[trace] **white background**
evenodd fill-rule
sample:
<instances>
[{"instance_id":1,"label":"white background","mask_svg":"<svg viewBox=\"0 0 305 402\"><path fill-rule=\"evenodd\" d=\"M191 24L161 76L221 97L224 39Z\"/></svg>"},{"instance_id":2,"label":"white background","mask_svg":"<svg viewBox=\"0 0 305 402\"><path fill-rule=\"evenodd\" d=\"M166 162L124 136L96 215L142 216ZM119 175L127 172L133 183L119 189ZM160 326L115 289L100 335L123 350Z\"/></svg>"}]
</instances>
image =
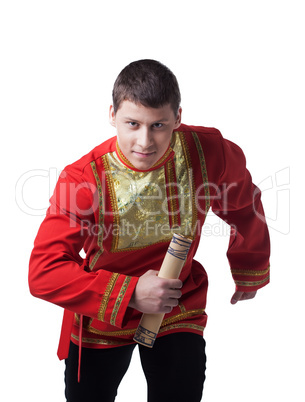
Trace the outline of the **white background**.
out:
<instances>
[{"instance_id":1,"label":"white background","mask_svg":"<svg viewBox=\"0 0 305 402\"><path fill-rule=\"evenodd\" d=\"M5 0L0 5L1 184L1 244L2 252L1 295L1 401L30 400L34 402L64 401L63 362L57 361L56 352L62 314L60 308L34 298L29 294L27 282L28 261L35 237L60 170L115 133L108 123L108 110L113 82L122 68L131 61L143 58L154 58L169 66L178 78L182 94L183 122L187 124L213 126L221 130L222 134L243 147L254 183L261 184L272 243L272 283L259 292L256 299L231 306L229 301L234 289L225 254L228 243L227 228L211 215L197 257L209 273L210 285L207 309L209 318L205 336L207 343L207 376L203 400L207 402L232 401L237 402L304 401L304 265L303 175L304 99L304 9L301 1L263 0L164 1L155 0L149 3L141 1L23 1ZM146 386L136 352L130 368L120 387L117 402L144 402L146 397Z\"/></svg>"}]
</instances>

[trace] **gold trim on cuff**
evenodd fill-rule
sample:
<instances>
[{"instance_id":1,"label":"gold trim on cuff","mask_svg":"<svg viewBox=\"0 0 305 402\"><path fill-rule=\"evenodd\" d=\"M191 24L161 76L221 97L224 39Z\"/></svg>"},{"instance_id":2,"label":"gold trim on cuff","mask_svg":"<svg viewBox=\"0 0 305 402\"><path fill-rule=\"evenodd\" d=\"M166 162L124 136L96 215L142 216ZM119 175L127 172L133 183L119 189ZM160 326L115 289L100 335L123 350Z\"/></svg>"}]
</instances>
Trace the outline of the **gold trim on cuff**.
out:
<instances>
[{"instance_id":1,"label":"gold trim on cuff","mask_svg":"<svg viewBox=\"0 0 305 402\"><path fill-rule=\"evenodd\" d=\"M100 321L104 321L104 318L107 307L109 300L109 299L119 275L118 273L113 273L111 276L106 288L105 292L103 296L98 314L98 318Z\"/></svg>"}]
</instances>

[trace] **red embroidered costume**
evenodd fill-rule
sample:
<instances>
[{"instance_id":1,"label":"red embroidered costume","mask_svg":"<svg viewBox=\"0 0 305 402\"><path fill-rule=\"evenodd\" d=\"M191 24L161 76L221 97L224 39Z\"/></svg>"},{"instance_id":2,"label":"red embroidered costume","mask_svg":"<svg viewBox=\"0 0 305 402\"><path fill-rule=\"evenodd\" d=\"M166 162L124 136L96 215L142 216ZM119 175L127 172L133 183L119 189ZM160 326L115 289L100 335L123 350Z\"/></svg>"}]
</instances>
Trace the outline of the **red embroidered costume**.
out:
<instances>
[{"instance_id":1,"label":"red embroidered costume","mask_svg":"<svg viewBox=\"0 0 305 402\"><path fill-rule=\"evenodd\" d=\"M38 233L30 260L29 281L32 294L65 308L65 312L59 352L59 358L66 358L70 339L78 345L79 339L79 320L83 316L82 344L87 347L96 348L114 347L131 343L142 313L127 307L139 277L149 269L159 270L173 232L189 236L194 240L180 278L183 282L182 295L179 304L170 314L166 314L158 336L181 331L187 331L202 334L206 323L205 309L207 286L207 276L205 270L194 258L200 239L200 232L210 205L212 210L231 226L231 236L227 255L237 290L254 291L269 283L269 237L258 188L253 183L245 165L245 158L240 148L222 137L217 129L181 125L173 134L170 146L164 156L148 171L140 171L131 165L118 148L115 136L97 147L78 161L66 167L60 176L47 213ZM79 254L82 247L87 255L84 261Z\"/></svg>"}]
</instances>

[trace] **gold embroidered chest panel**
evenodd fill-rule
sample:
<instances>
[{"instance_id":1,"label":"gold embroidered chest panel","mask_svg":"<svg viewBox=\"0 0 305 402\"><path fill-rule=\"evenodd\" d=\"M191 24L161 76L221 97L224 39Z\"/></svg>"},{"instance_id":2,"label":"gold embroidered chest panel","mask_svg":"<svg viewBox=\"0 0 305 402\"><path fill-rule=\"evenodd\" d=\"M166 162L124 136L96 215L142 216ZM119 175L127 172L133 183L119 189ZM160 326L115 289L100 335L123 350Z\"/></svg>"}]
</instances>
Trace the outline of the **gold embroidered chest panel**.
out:
<instances>
[{"instance_id":1,"label":"gold embroidered chest panel","mask_svg":"<svg viewBox=\"0 0 305 402\"><path fill-rule=\"evenodd\" d=\"M191 162L186 142L183 133L174 132L171 145L175 153L173 158L157 169L143 172L133 170L124 165L119 159L116 152L108 153L102 157L106 173L107 188L110 196L113 215L112 240L111 252L125 251L143 248L156 243L170 241L173 233L179 233L190 236L194 233L197 220L197 215L195 201L195 188Z\"/></svg>"}]
</instances>

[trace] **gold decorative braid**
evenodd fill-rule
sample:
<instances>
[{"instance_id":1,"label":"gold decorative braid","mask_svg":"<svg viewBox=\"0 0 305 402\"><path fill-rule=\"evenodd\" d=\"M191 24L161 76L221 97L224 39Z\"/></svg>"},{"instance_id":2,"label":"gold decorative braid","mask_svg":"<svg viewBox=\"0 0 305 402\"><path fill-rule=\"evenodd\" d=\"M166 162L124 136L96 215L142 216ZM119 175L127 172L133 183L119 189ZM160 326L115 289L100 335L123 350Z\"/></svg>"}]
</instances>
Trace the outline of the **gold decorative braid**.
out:
<instances>
[{"instance_id":1,"label":"gold decorative braid","mask_svg":"<svg viewBox=\"0 0 305 402\"><path fill-rule=\"evenodd\" d=\"M109 299L119 275L118 273L113 273L111 276L106 288L105 292L103 296L98 314L98 318L100 321L104 321L104 318Z\"/></svg>"},{"instance_id":2,"label":"gold decorative braid","mask_svg":"<svg viewBox=\"0 0 305 402\"><path fill-rule=\"evenodd\" d=\"M247 269L243 270L233 269L232 268L231 273L236 275L253 276L261 276L265 275L269 272L270 268L270 264L267 269L262 271L246 270Z\"/></svg>"},{"instance_id":3,"label":"gold decorative braid","mask_svg":"<svg viewBox=\"0 0 305 402\"><path fill-rule=\"evenodd\" d=\"M179 223L178 214L179 208L177 196L175 189L176 189L175 184L176 186L175 178L174 169L174 164L172 160L170 160L166 163L165 167L166 171L168 196L168 202L170 207L170 211L169 212L170 216L171 227L176 227Z\"/></svg>"},{"instance_id":4,"label":"gold decorative braid","mask_svg":"<svg viewBox=\"0 0 305 402\"><path fill-rule=\"evenodd\" d=\"M124 155L121 150L119 146L118 141L116 143L116 149L118 154L125 164L132 168L136 168L135 167Z\"/></svg>"},{"instance_id":5,"label":"gold decorative braid","mask_svg":"<svg viewBox=\"0 0 305 402\"><path fill-rule=\"evenodd\" d=\"M103 249L99 249L92 260L89 267L91 271L93 269L96 263L100 257L103 253Z\"/></svg>"},{"instance_id":6,"label":"gold decorative braid","mask_svg":"<svg viewBox=\"0 0 305 402\"><path fill-rule=\"evenodd\" d=\"M110 167L107 155L103 155L102 158L103 163L105 170L106 177L106 181L109 193L113 215L113 223L114 227L118 228L120 219L119 214L117 203L114 186L113 179L110 171ZM113 230L113 235L111 251L117 250L118 246L119 236L118 230L114 231Z\"/></svg>"},{"instance_id":7,"label":"gold decorative braid","mask_svg":"<svg viewBox=\"0 0 305 402\"><path fill-rule=\"evenodd\" d=\"M129 344L134 343L129 340L122 340L118 341L105 339L100 339L83 337L82 340L85 343L92 344L96 344L108 346L114 346L125 345ZM160 329L159 333L164 333L164 332L179 328L192 329L199 331L204 331L204 327L194 324L186 323L183 323L179 324L175 324L164 327ZM76 335L72 334L71 337L77 341L79 341L79 337Z\"/></svg>"},{"instance_id":8,"label":"gold decorative braid","mask_svg":"<svg viewBox=\"0 0 305 402\"><path fill-rule=\"evenodd\" d=\"M196 238L195 237L197 222L197 211L195 193L195 183L192 166L190 152L183 132L178 132L182 146L183 151L187 167L188 176L189 176L190 189L192 196L192 232L191 230L192 236L188 236L192 239Z\"/></svg>"},{"instance_id":9,"label":"gold decorative braid","mask_svg":"<svg viewBox=\"0 0 305 402\"><path fill-rule=\"evenodd\" d=\"M152 167L152 168L156 168L155 167L163 164L165 160L169 157L170 154L173 150L170 146L165 153Z\"/></svg>"},{"instance_id":10,"label":"gold decorative braid","mask_svg":"<svg viewBox=\"0 0 305 402\"><path fill-rule=\"evenodd\" d=\"M92 270L94 267L100 256L102 255L103 251L103 235L104 213L104 205L102 189L101 181L97 172L96 164L93 160L90 164L95 178L98 191L99 199L99 227L98 238L97 243L100 248L92 260L89 267Z\"/></svg>"},{"instance_id":11,"label":"gold decorative braid","mask_svg":"<svg viewBox=\"0 0 305 402\"><path fill-rule=\"evenodd\" d=\"M126 276L126 277L121 288L118 296L117 297L111 316L110 321L111 326L116 324L116 318L120 307L131 280L131 278L130 276Z\"/></svg>"},{"instance_id":12,"label":"gold decorative braid","mask_svg":"<svg viewBox=\"0 0 305 402\"><path fill-rule=\"evenodd\" d=\"M196 132L192 132L192 134L197 150L199 157L201 167L202 179L204 185L205 197L206 202L205 203L205 208L206 214L207 214L210 207L210 195L208 182L208 178L205 159L203 150L200 141Z\"/></svg>"},{"instance_id":13,"label":"gold decorative braid","mask_svg":"<svg viewBox=\"0 0 305 402\"><path fill-rule=\"evenodd\" d=\"M121 150L117 140L116 145L116 149L119 156L127 166L133 169L139 170L125 157ZM162 157L149 169L147 170L150 170L158 166L163 164L164 162L169 156L173 150L169 145L169 147Z\"/></svg>"},{"instance_id":14,"label":"gold decorative braid","mask_svg":"<svg viewBox=\"0 0 305 402\"><path fill-rule=\"evenodd\" d=\"M255 281L239 281L235 280L235 284L241 286L258 286L268 281L269 280L269 276L264 279L263 280L254 282Z\"/></svg>"},{"instance_id":15,"label":"gold decorative braid","mask_svg":"<svg viewBox=\"0 0 305 402\"><path fill-rule=\"evenodd\" d=\"M162 321L161 328L177 322L197 315L201 315L203 314L205 310L203 309L193 309L195 310L191 310L183 312L168 318ZM136 331L136 328L132 329L123 330L115 331L102 331L90 326L87 330L89 331L88 332L103 336L123 336L134 335Z\"/></svg>"},{"instance_id":16,"label":"gold decorative braid","mask_svg":"<svg viewBox=\"0 0 305 402\"><path fill-rule=\"evenodd\" d=\"M191 310L184 312L186 313L181 313L163 320L162 325L161 323L161 328L168 325L178 321L197 315L201 315L203 314L205 310L203 309L193 309L195 310Z\"/></svg>"},{"instance_id":17,"label":"gold decorative braid","mask_svg":"<svg viewBox=\"0 0 305 402\"><path fill-rule=\"evenodd\" d=\"M140 246L136 246L130 247L119 249L111 249L111 252L117 252L117 253L129 251L139 250L146 249L151 244ZM167 239L162 239L162 240L154 242L153 244L167 243L170 241Z\"/></svg>"},{"instance_id":18,"label":"gold decorative braid","mask_svg":"<svg viewBox=\"0 0 305 402\"><path fill-rule=\"evenodd\" d=\"M82 340L85 343L91 344L110 345L108 346L114 345L118 346L121 345L131 344L130 340L125 340L127 341L121 340L120 341L101 339L89 338L83 337ZM79 336L72 334L71 337L77 341L79 341Z\"/></svg>"},{"instance_id":19,"label":"gold decorative braid","mask_svg":"<svg viewBox=\"0 0 305 402\"><path fill-rule=\"evenodd\" d=\"M174 329L187 328L196 330L200 331L204 331L204 328L205 327L194 324L188 323L182 323L178 324L175 324L164 327L159 330L159 333L161 333Z\"/></svg>"},{"instance_id":20,"label":"gold decorative braid","mask_svg":"<svg viewBox=\"0 0 305 402\"><path fill-rule=\"evenodd\" d=\"M134 335L136 331L136 329L131 329L115 331L102 331L95 328L91 326L92 327L88 328L88 332L98 335L105 336L112 336L110 337L123 336Z\"/></svg>"}]
</instances>

